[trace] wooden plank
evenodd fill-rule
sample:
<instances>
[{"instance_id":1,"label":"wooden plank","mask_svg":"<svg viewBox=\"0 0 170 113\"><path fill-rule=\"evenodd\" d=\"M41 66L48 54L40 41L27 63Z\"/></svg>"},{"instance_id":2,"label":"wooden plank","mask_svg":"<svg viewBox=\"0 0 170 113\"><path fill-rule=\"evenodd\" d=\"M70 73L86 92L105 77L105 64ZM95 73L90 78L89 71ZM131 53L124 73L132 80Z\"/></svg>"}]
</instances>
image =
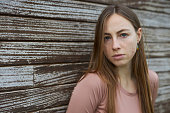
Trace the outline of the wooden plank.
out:
<instances>
[{"instance_id":1,"label":"wooden plank","mask_svg":"<svg viewBox=\"0 0 170 113\"><path fill-rule=\"evenodd\" d=\"M154 28L150 28L142 27L144 39L145 42L149 43L150 42L164 43L167 42L165 43L170 43L170 40L169 36L170 38L169 29Z\"/></svg>"},{"instance_id":2,"label":"wooden plank","mask_svg":"<svg viewBox=\"0 0 170 113\"><path fill-rule=\"evenodd\" d=\"M5 90L17 89L28 88L33 87L33 66L17 66L13 67L0 67L0 91Z\"/></svg>"},{"instance_id":3,"label":"wooden plank","mask_svg":"<svg viewBox=\"0 0 170 113\"><path fill-rule=\"evenodd\" d=\"M84 71L87 69L88 65L88 63L84 62L86 63L73 63L59 64L43 65L23 66L16 66L4 67L0 67L0 80L1 78L0 86L0 90L2 91L6 90L23 89L33 87L37 87L55 85L61 85L76 82L82 75L83 71ZM166 59L162 61L159 59L156 60L151 62L153 63L149 65L149 68L157 72L160 78L160 86L168 86L166 85L170 84L169 79L169 72L165 72L163 71L168 71L168 68L164 68L169 66L170 65L161 66L160 64L165 64L166 61L168 63ZM157 69L159 68L154 69L154 66L157 67L156 65L160 65L159 67L162 67L162 68Z\"/></svg>"},{"instance_id":4,"label":"wooden plank","mask_svg":"<svg viewBox=\"0 0 170 113\"><path fill-rule=\"evenodd\" d=\"M160 87L158 91L158 96L156 100L155 109L156 113L170 113L167 111L170 111L169 104L170 106L170 86L166 86L164 87Z\"/></svg>"},{"instance_id":5,"label":"wooden plank","mask_svg":"<svg viewBox=\"0 0 170 113\"><path fill-rule=\"evenodd\" d=\"M170 14L170 6L169 8L170 1L164 0L155 0L154 2L150 0L142 2L139 3L139 2L129 4L132 5L130 6L141 10L147 10L157 12L165 13L166 14Z\"/></svg>"},{"instance_id":6,"label":"wooden plank","mask_svg":"<svg viewBox=\"0 0 170 113\"><path fill-rule=\"evenodd\" d=\"M152 12L140 10L133 10L137 15L138 16L140 21L141 21L141 25L144 26L149 27L164 28L169 29L170 27L169 19L168 19L170 16L169 14L164 14L156 12Z\"/></svg>"},{"instance_id":7,"label":"wooden plank","mask_svg":"<svg viewBox=\"0 0 170 113\"><path fill-rule=\"evenodd\" d=\"M73 83L77 82L87 68L88 67L88 63L67 63L63 64L59 64L43 65L37 65L19 66L1 67L0 68L0 91L13 90L21 89L25 89L29 88L45 86L60 85L66 84Z\"/></svg>"},{"instance_id":8,"label":"wooden plank","mask_svg":"<svg viewBox=\"0 0 170 113\"><path fill-rule=\"evenodd\" d=\"M42 19L30 18L21 17L5 16L0 16L0 27L1 25L0 32L0 40L28 40L30 41L35 40L40 41L38 40L45 41L92 41L94 40L95 24L97 23L80 22L57 20ZM170 40L169 29L153 28L147 28L144 26L143 28L144 38L146 42L170 42Z\"/></svg>"},{"instance_id":9,"label":"wooden plank","mask_svg":"<svg viewBox=\"0 0 170 113\"><path fill-rule=\"evenodd\" d=\"M154 2L150 0L138 1L140 0L78 0L81 1L89 2L94 3L107 4L111 5L109 4L114 4L118 3L119 4L128 5L130 7L135 9L146 10L157 12L166 13L166 14L170 14L170 6L169 8L170 1L164 0L154 0Z\"/></svg>"},{"instance_id":10,"label":"wooden plank","mask_svg":"<svg viewBox=\"0 0 170 113\"><path fill-rule=\"evenodd\" d=\"M46 42L1 42L0 45L1 49L0 50L0 64L1 66L8 65L20 65L49 63L53 63L74 62L88 62L90 57L90 54L92 50L93 46L93 42ZM169 56L169 48L170 48L168 43L158 43L160 44L155 43L151 43L147 45L149 49L148 51L150 56L155 57L164 57Z\"/></svg>"},{"instance_id":11,"label":"wooden plank","mask_svg":"<svg viewBox=\"0 0 170 113\"><path fill-rule=\"evenodd\" d=\"M156 112L154 113L169 113L170 111L170 106L169 108L170 104L170 99L169 99L156 103L155 107L154 107Z\"/></svg>"},{"instance_id":12,"label":"wooden plank","mask_svg":"<svg viewBox=\"0 0 170 113\"><path fill-rule=\"evenodd\" d=\"M164 87L159 87L158 92L158 96L156 100L156 102L162 102L166 100L170 99L170 86L162 86Z\"/></svg>"},{"instance_id":13,"label":"wooden plank","mask_svg":"<svg viewBox=\"0 0 170 113\"><path fill-rule=\"evenodd\" d=\"M92 49L92 43L88 42L84 42L80 43L76 42L1 42L0 45L1 46L0 53L0 65L6 65L31 64L35 64L42 63L40 64L47 63L54 63L73 62L84 62L89 61L90 53Z\"/></svg>"},{"instance_id":14,"label":"wooden plank","mask_svg":"<svg viewBox=\"0 0 170 113\"><path fill-rule=\"evenodd\" d=\"M170 72L157 72L157 73L159 76L159 86L162 87L166 86L170 86Z\"/></svg>"},{"instance_id":15,"label":"wooden plank","mask_svg":"<svg viewBox=\"0 0 170 113\"><path fill-rule=\"evenodd\" d=\"M53 108L45 109L32 112L30 113L66 113L67 107L69 106L65 105L64 105L57 107Z\"/></svg>"},{"instance_id":16,"label":"wooden plank","mask_svg":"<svg viewBox=\"0 0 170 113\"><path fill-rule=\"evenodd\" d=\"M146 55L150 57L148 58L155 58L166 57L170 57L170 44L168 43L145 43L145 47Z\"/></svg>"},{"instance_id":17,"label":"wooden plank","mask_svg":"<svg viewBox=\"0 0 170 113\"><path fill-rule=\"evenodd\" d=\"M48 87L38 88L23 90L14 91L6 92L0 92L0 112L24 112L29 112L36 111L47 108L60 106L63 105L68 104L69 99L71 95L71 93L75 85L76 84L66 84L64 85L60 85Z\"/></svg>"},{"instance_id":18,"label":"wooden plank","mask_svg":"<svg viewBox=\"0 0 170 113\"><path fill-rule=\"evenodd\" d=\"M170 58L149 58L151 59L147 59L149 69L153 70L157 72L169 72L170 70Z\"/></svg>"},{"instance_id":19,"label":"wooden plank","mask_svg":"<svg viewBox=\"0 0 170 113\"><path fill-rule=\"evenodd\" d=\"M61 85L70 83L74 83L78 81L83 74L86 69L87 71L88 65L88 63L86 62L84 63L77 63L61 64L47 65L43 66L45 65L40 66L36 66L34 74L35 83L34 81L36 87L52 85Z\"/></svg>"},{"instance_id":20,"label":"wooden plank","mask_svg":"<svg viewBox=\"0 0 170 113\"><path fill-rule=\"evenodd\" d=\"M71 20L81 21L96 22L100 13L106 6L107 5L102 5L94 3L90 3L78 1L61 0L51 1L41 1L23 0L17 1L9 0L8 2L4 1L0 1L0 6L1 8L0 13L5 15L8 14L23 16L41 17L57 19L56 18ZM146 11L141 10L133 9L135 13L139 16L139 18L145 26L150 26L160 28L158 27L165 28L170 28L170 24L169 21L170 15L151 11Z\"/></svg>"},{"instance_id":21,"label":"wooden plank","mask_svg":"<svg viewBox=\"0 0 170 113\"><path fill-rule=\"evenodd\" d=\"M58 18L63 19L63 18L67 19L76 20L89 21L94 22L94 20L97 20L98 15L103 7L103 5L97 4L88 3L84 2L77 1L71 0L73 1L68 0L64 0L46 1L42 1L26 0L22 0L16 1L12 0L8 0L8 2L6 1L0 1L0 6L1 8L0 13L3 14L9 14L27 16L43 17L54 18Z\"/></svg>"},{"instance_id":22,"label":"wooden plank","mask_svg":"<svg viewBox=\"0 0 170 113\"><path fill-rule=\"evenodd\" d=\"M59 20L40 19L32 18L16 17L10 16L0 16L0 27L1 25L0 32L0 40L34 40L53 41L93 41L94 39L94 35L95 23L79 22Z\"/></svg>"}]
</instances>

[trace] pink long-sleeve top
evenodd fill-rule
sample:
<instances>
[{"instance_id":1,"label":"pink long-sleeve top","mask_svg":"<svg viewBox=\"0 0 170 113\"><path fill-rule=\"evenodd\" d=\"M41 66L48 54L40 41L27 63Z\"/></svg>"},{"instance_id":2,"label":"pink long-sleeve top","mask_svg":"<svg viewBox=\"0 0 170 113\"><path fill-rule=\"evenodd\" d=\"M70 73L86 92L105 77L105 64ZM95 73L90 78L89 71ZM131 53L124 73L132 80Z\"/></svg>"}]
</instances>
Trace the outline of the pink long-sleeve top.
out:
<instances>
[{"instance_id":1,"label":"pink long-sleeve top","mask_svg":"<svg viewBox=\"0 0 170 113\"><path fill-rule=\"evenodd\" d=\"M107 95L107 87L105 83L101 80L97 74L93 73L89 73L85 78L78 83L76 87L75 87L70 100L67 111L66 113L106 113ZM118 85L117 89L116 106L116 113L142 113L140 108L139 101L138 97L137 92L131 93L126 90L119 84ZM159 84L159 82L158 77L156 73L152 71L149 71L149 76L151 87L152 98L152 102L154 103L157 96L157 92Z\"/></svg>"}]
</instances>

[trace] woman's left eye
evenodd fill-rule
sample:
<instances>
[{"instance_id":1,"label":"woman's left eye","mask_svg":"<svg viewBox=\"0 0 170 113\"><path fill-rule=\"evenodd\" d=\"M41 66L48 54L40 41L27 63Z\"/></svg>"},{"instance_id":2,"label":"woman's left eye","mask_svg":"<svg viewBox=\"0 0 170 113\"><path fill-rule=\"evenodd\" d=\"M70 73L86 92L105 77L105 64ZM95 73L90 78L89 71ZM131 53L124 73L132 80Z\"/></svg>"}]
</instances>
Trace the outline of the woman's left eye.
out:
<instances>
[{"instance_id":1,"label":"woman's left eye","mask_svg":"<svg viewBox=\"0 0 170 113\"><path fill-rule=\"evenodd\" d=\"M123 33L119 35L122 37L125 38L129 35L128 34L124 33Z\"/></svg>"}]
</instances>

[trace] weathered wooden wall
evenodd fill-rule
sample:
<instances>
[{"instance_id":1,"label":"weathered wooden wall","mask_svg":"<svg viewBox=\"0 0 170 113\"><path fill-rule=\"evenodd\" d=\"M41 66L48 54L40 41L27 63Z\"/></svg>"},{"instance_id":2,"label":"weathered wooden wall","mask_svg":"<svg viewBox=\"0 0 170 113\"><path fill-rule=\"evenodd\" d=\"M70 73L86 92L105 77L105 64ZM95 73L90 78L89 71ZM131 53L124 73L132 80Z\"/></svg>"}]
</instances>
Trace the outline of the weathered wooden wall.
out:
<instances>
[{"instance_id":1,"label":"weathered wooden wall","mask_svg":"<svg viewBox=\"0 0 170 113\"><path fill-rule=\"evenodd\" d=\"M162 0L151 2L145 0L145 2L140 2L137 0L120 0L122 1L114 0L48 0L1 0L0 3L0 112L31 112L35 113L44 112L50 113L55 112L60 113L64 113L67 108L71 93L77 81L80 77L85 69L87 69L89 59L93 44L95 24L100 13L106 5L120 2L131 7L137 14L142 22L142 26L145 31L147 45L146 45L149 67L158 73L160 81L159 95L156 101L155 109L156 113L170 113L170 36L170 1Z\"/></svg>"}]
</instances>

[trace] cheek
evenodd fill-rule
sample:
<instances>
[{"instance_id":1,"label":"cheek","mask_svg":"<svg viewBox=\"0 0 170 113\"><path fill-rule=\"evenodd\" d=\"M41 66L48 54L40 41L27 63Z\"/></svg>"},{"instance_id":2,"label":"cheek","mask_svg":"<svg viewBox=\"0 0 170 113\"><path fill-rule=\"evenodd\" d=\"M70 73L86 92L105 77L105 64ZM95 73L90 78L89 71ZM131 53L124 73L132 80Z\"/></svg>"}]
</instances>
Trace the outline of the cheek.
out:
<instances>
[{"instance_id":1,"label":"cheek","mask_svg":"<svg viewBox=\"0 0 170 113\"><path fill-rule=\"evenodd\" d=\"M125 48L127 53L129 56L129 57L133 57L136 52L137 43L137 39L136 41L134 37L133 38L131 37L132 40L130 40L126 41L126 45L127 44Z\"/></svg>"},{"instance_id":2,"label":"cheek","mask_svg":"<svg viewBox=\"0 0 170 113\"><path fill-rule=\"evenodd\" d=\"M108 51L107 47L104 46L104 47L103 51L105 56L107 57L108 53Z\"/></svg>"},{"instance_id":3,"label":"cheek","mask_svg":"<svg viewBox=\"0 0 170 113\"><path fill-rule=\"evenodd\" d=\"M133 57L136 52L136 45L137 47L136 43L135 43L131 44L131 46L129 48L129 52L130 56L132 56Z\"/></svg>"},{"instance_id":4,"label":"cheek","mask_svg":"<svg viewBox=\"0 0 170 113\"><path fill-rule=\"evenodd\" d=\"M111 50L109 46L107 45L106 47L105 45L103 51L105 56L108 58L110 56L111 52L110 50Z\"/></svg>"}]
</instances>

